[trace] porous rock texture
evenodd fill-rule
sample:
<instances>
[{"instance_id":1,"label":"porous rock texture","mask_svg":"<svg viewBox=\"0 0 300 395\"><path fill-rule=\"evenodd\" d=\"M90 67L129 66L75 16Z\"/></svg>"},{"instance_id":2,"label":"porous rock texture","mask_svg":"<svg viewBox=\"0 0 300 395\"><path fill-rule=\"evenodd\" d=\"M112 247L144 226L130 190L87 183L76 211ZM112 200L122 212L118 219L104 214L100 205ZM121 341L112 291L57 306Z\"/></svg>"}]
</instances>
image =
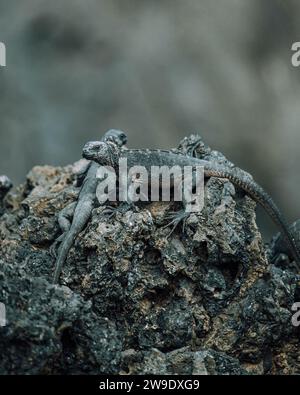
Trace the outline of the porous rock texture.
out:
<instances>
[{"instance_id":1,"label":"porous rock texture","mask_svg":"<svg viewBox=\"0 0 300 395\"><path fill-rule=\"evenodd\" d=\"M269 264L261 236L256 224L255 203L227 180L212 178L205 181L205 206L201 213L192 213L186 222L184 230L180 224L170 236L170 227L165 227L168 213L180 209L179 203L158 202L140 205L136 211L117 212L113 218L106 215L103 207L96 207L87 226L76 240L68 256L58 285L51 285L55 261L48 249L60 233L57 218L59 211L78 196L78 189L74 185L78 163L65 167L36 166L30 171L24 184L6 196L3 203L4 212L0 219L0 302L5 303L7 315L7 325L0 328L0 374L99 374L103 373L124 374L285 374L300 373L299 330L291 324L291 307L299 294L299 278L288 260L285 268ZM178 150L185 153L193 142L198 142L196 156L232 166L223 155L207 147L198 136L191 136L182 141Z\"/></svg>"}]
</instances>

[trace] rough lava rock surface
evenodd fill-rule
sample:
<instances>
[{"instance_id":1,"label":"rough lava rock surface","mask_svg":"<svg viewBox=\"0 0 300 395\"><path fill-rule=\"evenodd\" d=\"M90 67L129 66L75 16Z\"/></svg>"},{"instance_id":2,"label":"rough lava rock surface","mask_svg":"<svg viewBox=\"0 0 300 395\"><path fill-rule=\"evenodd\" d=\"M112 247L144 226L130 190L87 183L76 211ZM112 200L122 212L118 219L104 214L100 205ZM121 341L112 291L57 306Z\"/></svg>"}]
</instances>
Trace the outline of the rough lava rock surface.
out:
<instances>
[{"instance_id":1,"label":"rough lava rock surface","mask_svg":"<svg viewBox=\"0 0 300 395\"><path fill-rule=\"evenodd\" d=\"M35 166L24 183L5 197L0 222L0 302L5 303L7 315L7 325L0 328L0 374L98 374L102 373L125 374L287 374L300 373L299 330L291 324L291 306L299 297L299 278L287 258L285 267L269 264L261 236L256 224L255 203L227 180L212 178L205 180L205 207L201 213L191 214L183 231L180 225L169 238L170 227L165 228L167 214L180 208L177 203L152 203L140 205L137 211L118 212L115 217L109 218L102 207L95 208L87 226L77 239L70 251L58 285L51 285L55 262L48 249L60 233L57 218L59 211L78 196L78 189L74 185L78 163L62 168ZM196 135L182 140L178 150L185 153L192 143L198 140L197 153L199 157L233 166L223 155L210 149Z\"/></svg>"}]
</instances>

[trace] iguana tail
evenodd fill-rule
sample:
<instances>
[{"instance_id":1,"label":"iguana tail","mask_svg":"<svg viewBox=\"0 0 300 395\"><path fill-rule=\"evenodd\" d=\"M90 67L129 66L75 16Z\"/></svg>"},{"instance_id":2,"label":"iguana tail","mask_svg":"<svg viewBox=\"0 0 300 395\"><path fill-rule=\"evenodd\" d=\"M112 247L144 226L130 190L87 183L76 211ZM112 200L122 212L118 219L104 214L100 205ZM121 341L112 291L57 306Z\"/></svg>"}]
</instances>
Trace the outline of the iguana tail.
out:
<instances>
[{"instance_id":1,"label":"iguana tail","mask_svg":"<svg viewBox=\"0 0 300 395\"><path fill-rule=\"evenodd\" d=\"M63 242L60 247L58 257L56 261L55 268L54 276L53 278L53 282L55 285L58 281L64 263L66 259L70 249L73 244L77 234L77 232L72 232L71 230L66 236Z\"/></svg>"},{"instance_id":2,"label":"iguana tail","mask_svg":"<svg viewBox=\"0 0 300 395\"><path fill-rule=\"evenodd\" d=\"M291 232L283 216L277 206L272 199L263 189L263 188L241 171L238 175L231 169L224 170L217 165L215 166L205 166L205 173L209 176L213 176L221 178L226 178L234 184L244 190L251 198L260 203L273 220L280 228L294 258L298 269L300 272L300 255L299 248L292 233Z\"/></svg>"}]
</instances>

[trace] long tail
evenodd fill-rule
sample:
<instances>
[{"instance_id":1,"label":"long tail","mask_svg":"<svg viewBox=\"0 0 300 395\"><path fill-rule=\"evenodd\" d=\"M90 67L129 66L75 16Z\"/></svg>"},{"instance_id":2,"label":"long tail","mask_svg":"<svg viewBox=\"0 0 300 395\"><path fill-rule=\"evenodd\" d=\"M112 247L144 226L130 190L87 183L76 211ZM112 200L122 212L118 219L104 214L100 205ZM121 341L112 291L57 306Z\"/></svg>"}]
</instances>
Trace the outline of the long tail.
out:
<instances>
[{"instance_id":1,"label":"long tail","mask_svg":"<svg viewBox=\"0 0 300 395\"><path fill-rule=\"evenodd\" d=\"M58 257L56 261L55 270L53 280L54 285L58 282L61 271L64 263L67 257L69 251L76 237L76 232L69 232L66 236L63 242L60 247Z\"/></svg>"},{"instance_id":2,"label":"long tail","mask_svg":"<svg viewBox=\"0 0 300 395\"><path fill-rule=\"evenodd\" d=\"M300 253L298 247L294 238L288 227L287 223L285 219L271 197L267 194L261 186L251 179L245 174L241 170L237 175L230 169L221 169L217 166L209 166L205 166L205 174L210 177L226 178L236 185L242 189L251 197L256 201L260 203L273 220L279 227L281 229L286 241L287 242L295 260L298 269L300 272Z\"/></svg>"}]
</instances>

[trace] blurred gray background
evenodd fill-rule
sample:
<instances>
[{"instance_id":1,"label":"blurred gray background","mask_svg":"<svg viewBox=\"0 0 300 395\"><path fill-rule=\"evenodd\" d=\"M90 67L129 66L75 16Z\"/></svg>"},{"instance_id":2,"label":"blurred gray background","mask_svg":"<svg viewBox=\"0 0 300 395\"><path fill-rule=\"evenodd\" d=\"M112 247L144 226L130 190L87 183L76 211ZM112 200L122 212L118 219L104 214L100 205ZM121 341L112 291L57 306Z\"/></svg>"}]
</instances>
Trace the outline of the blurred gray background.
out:
<instances>
[{"instance_id":1,"label":"blurred gray background","mask_svg":"<svg viewBox=\"0 0 300 395\"><path fill-rule=\"evenodd\" d=\"M294 41L300 41L300 2L295 0L56 0L51 2L44 0L0 1L0 40L7 45L7 68L0 68L0 173L6 174L17 184L23 181L27 172L36 164L66 165L80 159L82 144L91 139L98 139L108 128L119 128L128 132L130 147L157 147L166 148L176 146L181 138L192 132L198 132L208 144L224 153L230 160L251 173L274 197L290 221L300 217L299 203L300 193L299 181L300 69L291 65L291 46ZM267 236L275 231L267 217L259 213L259 221Z\"/></svg>"}]
</instances>

